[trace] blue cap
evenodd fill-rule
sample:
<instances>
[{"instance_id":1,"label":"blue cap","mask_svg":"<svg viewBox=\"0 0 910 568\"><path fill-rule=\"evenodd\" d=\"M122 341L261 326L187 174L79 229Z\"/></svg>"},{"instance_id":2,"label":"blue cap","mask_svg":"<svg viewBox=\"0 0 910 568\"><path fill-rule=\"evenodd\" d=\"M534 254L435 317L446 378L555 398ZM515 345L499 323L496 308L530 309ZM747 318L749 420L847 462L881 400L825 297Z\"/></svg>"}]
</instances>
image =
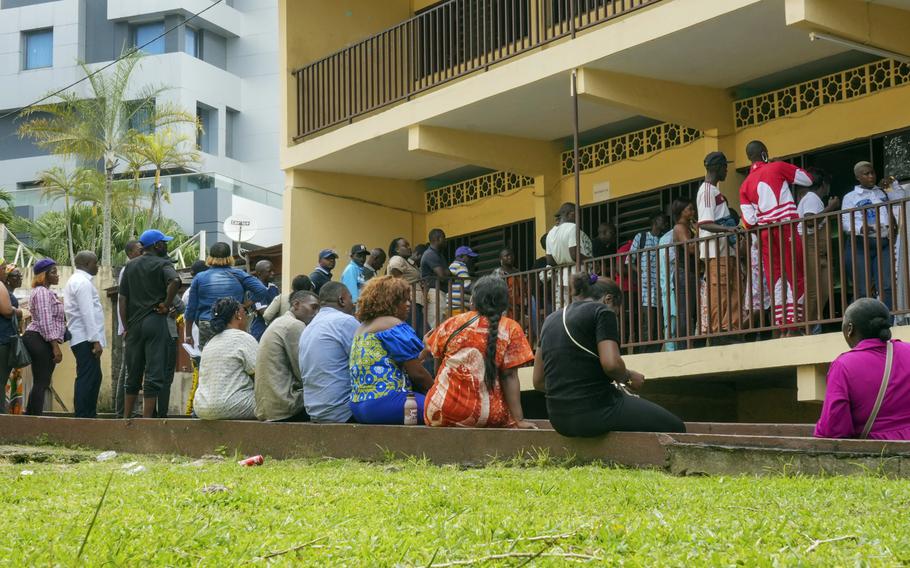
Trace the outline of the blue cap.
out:
<instances>
[{"instance_id":1,"label":"blue cap","mask_svg":"<svg viewBox=\"0 0 910 568\"><path fill-rule=\"evenodd\" d=\"M319 260L330 258L338 258L338 255L335 250L331 249L323 249L319 254Z\"/></svg>"},{"instance_id":2,"label":"blue cap","mask_svg":"<svg viewBox=\"0 0 910 568\"><path fill-rule=\"evenodd\" d=\"M33 273L36 275L40 274L48 270L57 264L53 259L46 258L40 260L36 262L33 268Z\"/></svg>"},{"instance_id":3,"label":"blue cap","mask_svg":"<svg viewBox=\"0 0 910 568\"><path fill-rule=\"evenodd\" d=\"M139 242L145 247L152 246L159 242L163 241L167 242L173 240L173 237L168 236L156 229L149 229L142 233L139 238Z\"/></svg>"},{"instance_id":4,"label":"blue cap","mask_svg":"<svg viewBox=\"0 0 910 568\"><path fill-rule=\"evenodd\" d=\"M479 255L468 246L461 246L456 249L455 253L455 257L466 255L470 257L476 257Z\"/></svg>"}]
</instances>

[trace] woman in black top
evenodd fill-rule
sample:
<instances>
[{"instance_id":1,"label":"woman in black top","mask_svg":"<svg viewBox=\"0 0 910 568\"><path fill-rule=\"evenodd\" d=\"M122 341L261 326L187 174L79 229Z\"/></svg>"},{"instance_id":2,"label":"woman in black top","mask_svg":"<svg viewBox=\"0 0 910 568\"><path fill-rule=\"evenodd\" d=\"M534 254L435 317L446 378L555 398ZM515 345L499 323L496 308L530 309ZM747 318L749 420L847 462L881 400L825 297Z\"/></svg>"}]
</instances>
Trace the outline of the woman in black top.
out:
<instances>
[{"instance_id":1,"label":"woman in black top","mask_svg":"<svg viewBox=\"0 0 910 568\"><path fill-rule=\"evenodd\" d=\"M592 437L615 431L685 432L685 427L681 420L665 409L646 400L626 395L614 386L613 381L625 384L633 390L640 390L644 382L644 375L627 369L620 355L619 329L615 313L622 307L622 291L614 281L579 272L572 277L574 300L567 308L552 313L544 322L534 368L534 387L545 392L550 421L556 431L570 437Z\"/></svg>"}]
</instances>

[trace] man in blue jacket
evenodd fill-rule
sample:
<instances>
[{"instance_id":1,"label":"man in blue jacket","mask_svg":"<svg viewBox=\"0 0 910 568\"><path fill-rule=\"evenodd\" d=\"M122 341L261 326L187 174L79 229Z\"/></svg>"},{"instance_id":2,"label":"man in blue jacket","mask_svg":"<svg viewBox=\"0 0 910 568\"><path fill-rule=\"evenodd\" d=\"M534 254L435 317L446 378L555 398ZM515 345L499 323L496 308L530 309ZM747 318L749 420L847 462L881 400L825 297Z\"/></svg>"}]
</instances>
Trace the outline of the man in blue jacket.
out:
<instances>
[{"instance_id":1,"label":"man in blue jacket","mask_svg":"<svg viewBox=\"0 0 910 568\"><path fill-rule=\"evenodd\" d=\"M205 260L210 269L195 275L191 284L185 315L185 329L192 329L193 322L197 325L199 332L199 344L197 348L201 351L214 335L210 323L212 317L211 308L219 298L231 297L242 303L247 292L252 301L266 303L268 290L258 278L251 274L233 267L234 261L230 246L226 243L218 242L211 247L209 257ZM186 342L192 346L192 337L188 336Z\"/></svg>"}]
</instances>

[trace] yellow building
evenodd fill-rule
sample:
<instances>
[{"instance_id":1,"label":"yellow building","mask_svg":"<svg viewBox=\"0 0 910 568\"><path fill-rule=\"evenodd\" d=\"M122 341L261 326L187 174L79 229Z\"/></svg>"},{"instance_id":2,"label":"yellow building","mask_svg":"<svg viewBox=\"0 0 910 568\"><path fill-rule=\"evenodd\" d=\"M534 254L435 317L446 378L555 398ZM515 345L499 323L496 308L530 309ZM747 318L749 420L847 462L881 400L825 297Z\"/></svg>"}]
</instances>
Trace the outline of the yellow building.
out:
<instances>
[{"instance_id":1,"label":"yellow building","mask_svg":"<svg viewBox=\"0 0 910 568\"><path fill-rule=\"evenodd\" d=\"M560 203L574 200L570 76L577 70L581 140L581 197L584 230L591 234L602 219L618 222L621 243L647 227L647 217L679 196L694 197L707 153L718 149L736 162L721 189L734 205L748 161L744 149L748 140L764 140L773 156L825 168L835 176L833 191L841 195L853 186L852 164L867 158L879 169L902 166L888 149L909 144L910 66L901 54L910 54L910 2L903 0L477 0L280 0L280 48L283 85L281 163L286 174L284 279L313 270L319 249L332 247L340 251L339 274L352 243L385 247L394 236L423 243L434 226L493 255L504 243L517 250L521 269L543 253L536 242L549 228ZM838 333L631 357L628 362L655 380L653 396L672 395L690 419L702 417L747 420L810 420L818 414L817 400L823 395L825 365L845 347Z\"/></svg>"}]
</instances>

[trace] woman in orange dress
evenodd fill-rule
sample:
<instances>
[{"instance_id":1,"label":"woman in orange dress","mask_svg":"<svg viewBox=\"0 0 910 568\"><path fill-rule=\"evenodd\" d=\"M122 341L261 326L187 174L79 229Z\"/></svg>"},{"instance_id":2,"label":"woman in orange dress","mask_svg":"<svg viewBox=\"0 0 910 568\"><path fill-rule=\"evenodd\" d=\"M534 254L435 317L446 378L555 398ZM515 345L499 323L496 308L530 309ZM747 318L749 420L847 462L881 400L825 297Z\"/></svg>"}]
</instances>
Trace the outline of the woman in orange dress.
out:
<instances>
[{"instance_id":1,"label":"woman in orange dress","mask_svg":"<svg viewBox=\"0 0 910 568\"><path fill-rule=\"evenodd\" d=\"M520 399L520 388L517 371L518 367L534 359L534 355L520 325L502 314L509 308L509 289L504 279L493 276L487 276L477 280L472 289L472 311L454 316L437 327L427 338L427 349L437 360L438 374L425 399L425 424L432 426L535 428L534 424L524 420Z\"/></svg>"}]
</instances>

